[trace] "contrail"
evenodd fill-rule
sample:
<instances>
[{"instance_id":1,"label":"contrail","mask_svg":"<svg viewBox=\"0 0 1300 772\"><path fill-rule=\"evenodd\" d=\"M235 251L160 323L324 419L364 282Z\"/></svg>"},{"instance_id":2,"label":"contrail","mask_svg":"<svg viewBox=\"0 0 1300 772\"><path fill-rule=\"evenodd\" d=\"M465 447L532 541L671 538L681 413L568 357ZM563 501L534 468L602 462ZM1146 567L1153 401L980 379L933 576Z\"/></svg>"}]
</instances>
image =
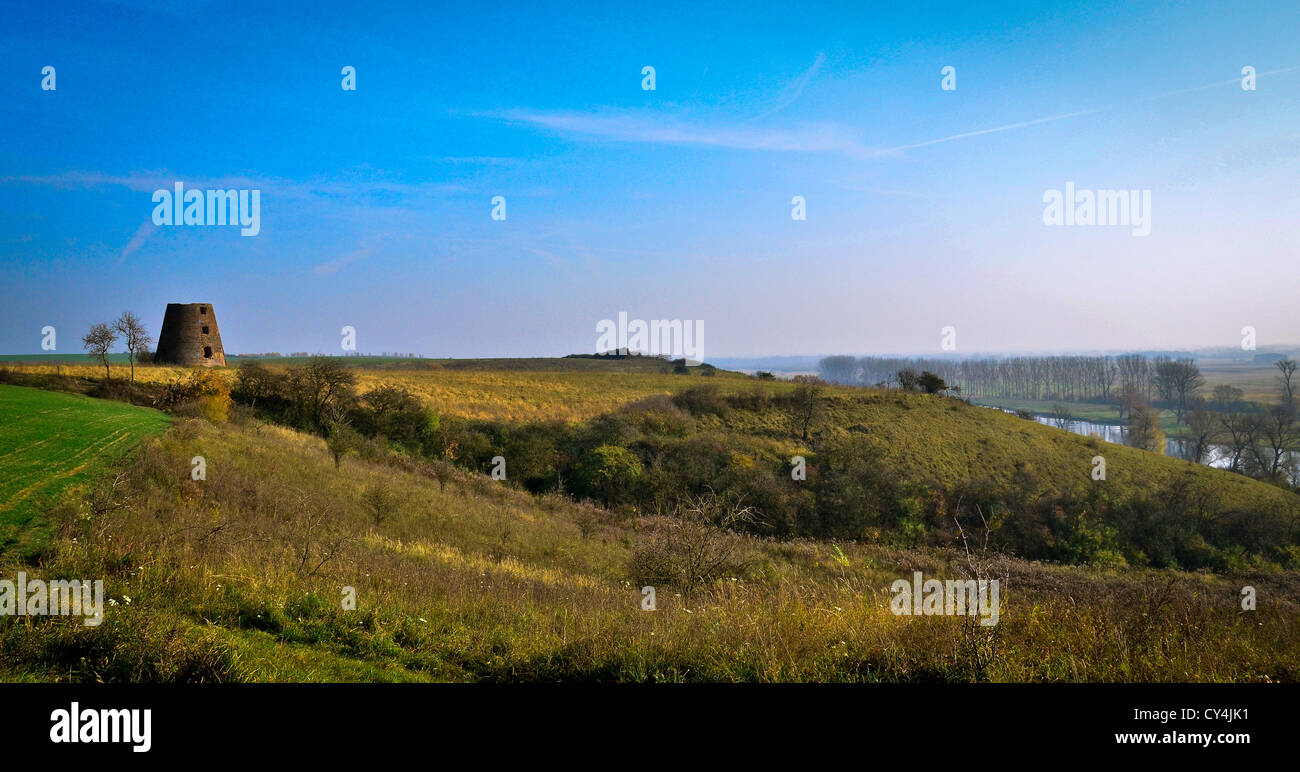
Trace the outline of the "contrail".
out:
<instances>
[{"instance_id":1,"label":"contrail","mask_svg":"<svg viewBox=\"0 0 1300 772\"><path fill-rule=\"evenodd\" d=\"M966 132L927 141L894 147L881 151L882 155L954 141L971 137L1023 128L1035 125L1059 121L1079 116L1095 114L1134 104L1142 103L1193 92L1208 90L1242 82L1239 77L1207 84L1121 101L1106 106L1024 121L978 130ZM1292 72L1300 69L1300 65L1255 74L1257 78Z\"/></svg>"},{"instance_id":2,"label":"contrail","mask_svg":"<svg viewBox=\"0 0 1300 772\"><path fill-rule=\"evenodd\" d=\"M774 106L748 120L757 120L779 112L797 101L810 81L818 72L826 59L824 52L819 52L812 65L799 76L789 87L791 94Z\"/></svg>"}]
</instances>

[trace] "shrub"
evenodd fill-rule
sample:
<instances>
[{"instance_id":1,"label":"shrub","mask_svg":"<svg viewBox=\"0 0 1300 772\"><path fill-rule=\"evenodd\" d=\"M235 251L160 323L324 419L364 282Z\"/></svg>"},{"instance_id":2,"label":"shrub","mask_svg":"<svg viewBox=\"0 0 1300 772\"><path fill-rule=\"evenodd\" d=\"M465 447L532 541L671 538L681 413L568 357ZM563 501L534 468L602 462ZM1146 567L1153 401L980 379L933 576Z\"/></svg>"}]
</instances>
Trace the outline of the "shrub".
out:
<instances>
[{"instance_id":1,"label":"shrub","mask_svg":"<svg viewBox=\"0 0 1300 772\"><path fill-rule=\"evenodd\" d=\"M713 385L705 385L685 389L674 396L673 401L680 408L695 416L710 414L725 418L729 411L728 403L717 387Z\"/></svg>"},{"instance_id":2,"label":"shrub","mask_svg":"<svg viewBox=\"0 0 1300 772\"><path fill-rule=\"evenodd\" d=\"M428 426L427 411L418 397L400 386L381 385L361 395L358 408L354 412L355 419L354 423L358 431L365 436L383 435L391 441L405 448L416 449L420 447L422 438Z\"/></svg>"},{"instance_id":3,"label":"shrub","mask_svg":"<svg viewBox=\"0 0 1300 772\"><path fill-rule=\"evenodd\" d=\"M127 381L101 380L88 390L88 395L98 398L130 403L148 405L153 401L143 385ZM45 388L58 387L53 382L41 385Z\"/></svg>"},{"instance_id":4,"label":"shrub","mask_svg":"<svg viewBox=\"0 0 1300 772\"><path fill-rule=\"evenodd\" d=\"M675 517L661 519L634 551L629 566L633 581L646 585L670 585L688 596L696 590L719 579L741 573L747 564L741 538L729 530L746 526L753 520L752 510L729 498L710 493L704 496L690 498L679 507Z\"/></svg>"},{"instance_id":5,"label":"shrub","mask_svg":"<svg viewBox=\"0 0 1300 772\"><path fill-rule=\"evenodd\" d=\"M350 452L359 452L364 441L360 434L345 423L337 422L329 429L326 440L327 446L334 459L336 469L340 467L342 457Z\"/></svg>"},{"instance_id":6,"label":"shrub","mask_svg":"<svg viewBox=\"0 0 1300 772\"><path fill-rule=\"evenodd\" d=\"M285 392L294 413L300 425L319 432L327 427L331 413L346 411L353 403L356 374L344 364L330 357L314 356L304 366L290 369L285 382Z\"/></svg>"},{"instance_id":7,"label":"shrub","mask_svg":"<svg viewBox=\"0 0 1300 772\"><path fill-rule=\"evenodd\" d=\"M949 389L949 387L943 378L936 374L928 371L923 371L920 376L917 384L921 390L928 394L938 394Z\"/></svg>"},{"instance_id":8,"label":"shrub","mask_svg":"<svg viewBox=\"0 0 1300 772\"><path fill-rule=\"evenodd\" d=\"M641 476L643 471L643 464L637 456L625 447L602 445L596 449L578 465L576 472L579 484L589 492L600 498L607 508L622 500Z\"/></svg>"},{"instance_id":9,"label":"shrub","mask_svg":"<svg viewBox=\"0 0 1300 772\"><path fill-rule=\"evenodd\" d=\"M361 499L362 505L366 512L373 520L376 525L380 525L397 509L398 499L395 492L383 481L371 484L363 491Z\"/></svg>"},{"instance_id":10,"label":"shrub","mask_svg":"<svg viewBox=\"0 0 1300 772\"><path fill-rule=\"evenodd\" d=\"M260 401L265 409L270 401L284 401L285 378L280 374L255 361L241 363L236 375L236 383L231 395L255 409Z\"/></svg>"},{"instance_id":11,"label":"shrub","mask_svg":"<svg viewBox=\"0 0 1300 772\"><path fill-rule=\"evenodd\" d=\"M201 415L210 422L217 423L224 423L227 419L232 401L229 384L222 375L211 369L202 369L194 372L191 377L195 382L195 389L197 393Z\"/></svg>"},{"instance_id":12,"label":"shrub","mask_svg":"<svg viewBox=\"0 0 1300 772\"><path fill-rule=\"evenodd\" d=\"M760 412L770 409L774 402L772 396L762 388L756 387L749 390L727 396L727 402L732 408L756 412Z\"/></svg>"},{"instance_id":13,"label":"shrub","mask_svg":"<svg viewBox=\"0 0 1300 772\"><path fill-rule=\"evenodd\" d=\"M447 482L456 479L456 472L455 468L450 462L439 459L432 460L432 474L438 482L440 492L445 490Z\"/></svg>"},{"instance_id":14,"label":"shrub","mask_svg":"<svg viewBox=\"0 0 1300 772\"><path fill-rule=\"evenodd\" d=\"M623 410L630 421L643 433L660 436L677 437L684 437L693 430L694 424L690 417L679 408L672 398L665 395L653 395L627 405Z\"/></svg>"},{"instance_id":15,"label":"shrub","mask_svg":"<svg viewBox=\"0 0 1300 772\"><path fill-rule=\"evenodd\" d=\"M731 463L731 450L724 441L716 437L707 435L694 437L670 444L655 458L648 476L648 491L662 504L674 503L684 495L705 493L710 487L724 484L722 478Z\"/></svg>"}]
</instances>

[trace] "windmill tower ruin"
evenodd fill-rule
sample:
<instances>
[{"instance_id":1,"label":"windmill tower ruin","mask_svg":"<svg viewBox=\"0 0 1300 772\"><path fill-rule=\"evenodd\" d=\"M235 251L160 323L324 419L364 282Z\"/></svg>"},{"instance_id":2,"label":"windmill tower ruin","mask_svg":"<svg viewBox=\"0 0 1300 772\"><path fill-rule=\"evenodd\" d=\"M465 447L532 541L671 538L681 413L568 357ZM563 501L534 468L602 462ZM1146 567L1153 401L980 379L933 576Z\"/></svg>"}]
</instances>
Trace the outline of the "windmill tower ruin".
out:
<instances>
[{"instance_id":1,"label":"windmill tower ruin","mask_svg":"<svg viewBox=\"0 0 1300 772\"><path fill-rule=\"evenodd\" d=\"M219 330L212 305L207 303L169 303L166 309L154 359L155 363L184 365L215 366L225 366L226 362Z\"/></svg>"}]
</instances>

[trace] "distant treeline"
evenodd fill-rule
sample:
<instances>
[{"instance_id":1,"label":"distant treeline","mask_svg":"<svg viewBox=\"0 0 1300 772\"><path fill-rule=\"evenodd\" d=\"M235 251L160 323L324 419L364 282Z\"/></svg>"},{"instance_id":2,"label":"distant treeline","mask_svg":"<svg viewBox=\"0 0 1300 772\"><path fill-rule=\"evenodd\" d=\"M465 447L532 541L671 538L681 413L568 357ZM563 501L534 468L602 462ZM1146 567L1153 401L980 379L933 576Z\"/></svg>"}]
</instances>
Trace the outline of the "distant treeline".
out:
<instances>
[{"instance_id":1,"label":"distant treeline","mask_svg":"<svg viewBox=\"0 0 1300 772\"><path fill-rule=\"evenodd\" d=\"M685 358L672 359L670 355L664 354L655 354L622 348L618 348L603 352L569 354L563 358L570 359L595 359L599 360L610 359L647 358L661 360L667 362L685 363Z\"/></svg>"},{"instance_id":2,"label":"distant treeline","mask_svg":"<svg viewBox=\"0 0 1300 772\"><path fill-rule=\"evenodd\" d=\"M1204 379L1193 359L1130 354L1118 356L1066 356L994 358L964 360L908 358L833 356L822 359L818 366L824 380L842 384L892 386L897 384L898 373L907 369L934 372L962 394L969 396L1013 399L1079 401L1109 403L1123 401L1130 403L1164 401L1181 414L1203 386Z\"/></svg>"}]
</instances>

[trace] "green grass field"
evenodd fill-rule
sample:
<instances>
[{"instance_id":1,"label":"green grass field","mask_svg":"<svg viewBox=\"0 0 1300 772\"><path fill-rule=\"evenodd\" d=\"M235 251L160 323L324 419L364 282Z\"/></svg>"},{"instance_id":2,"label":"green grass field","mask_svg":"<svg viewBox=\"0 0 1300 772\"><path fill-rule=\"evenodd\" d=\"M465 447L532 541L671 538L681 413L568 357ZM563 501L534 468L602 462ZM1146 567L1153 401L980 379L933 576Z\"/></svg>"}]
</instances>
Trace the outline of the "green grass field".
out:
<instances>
[{"instance_id":1,"label":"green grass field","mask_svg":"<svg viewBox=\"0 0 1300 772\"><path fill-rule=\"evenodd\" d=\"M162 431L172 420L160 411L71 394L0 385L0 545L12 541L41 505L50 501L60 492L100 474L133 447L142 436Z\"/></svg>"}]
</instances>

